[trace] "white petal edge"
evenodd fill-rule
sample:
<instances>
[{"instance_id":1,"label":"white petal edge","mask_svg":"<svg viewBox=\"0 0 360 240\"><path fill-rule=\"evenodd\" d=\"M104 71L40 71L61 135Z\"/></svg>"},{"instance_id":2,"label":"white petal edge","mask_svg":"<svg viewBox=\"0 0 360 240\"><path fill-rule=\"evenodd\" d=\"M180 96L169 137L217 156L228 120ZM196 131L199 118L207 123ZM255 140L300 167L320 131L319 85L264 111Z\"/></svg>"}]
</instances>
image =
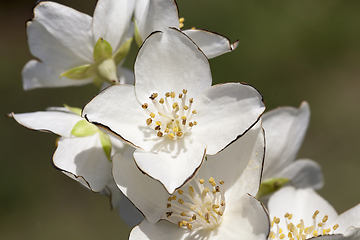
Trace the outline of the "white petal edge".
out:
<instances>
[{"instance_id":1,"label":"white petal edge","mask_svg":"<svg viewBox=\"0 0 360 240\"><path fill-rule=\"evenodd\" d=\"M68 172L78 177L82 177L89 185L92 191L97 192L103 190L111 177L111 163L107 158L100 141L98 134L85 137L69 138L62 137L58 142L58 147L55 152L53 158L54 165L61 170Z\"/></svg>"},{"instance_id":2,"label":"white petal edge","mask_svg":"<svg viewBox=\"0 0 360 240\"><path fill-rule=\"evenodd\" d=\"M265 131L267 148L266 153L266 158L264 168L264 178L271 178L278 172L295 160L296 155L303 141L310 119L310 109L308 103L304 101L301 104L299 108L287 107L281 107L263 114L263 127Z\"/></svg>"},{"instance_id":3,"label":"white petal edge","mask_svg":"<svg viewBox=\"0 0 360 240\"><path fill-rule=\"evenodd\" d=\"M140 49L136 59L134 68L135 78L135 87L138 100L142 103L149 102L149 98L152 93L158 93L160 97L164 97L166 92L174 92L177 94L182 93L184 89L188 90L187 97L190 98L197 96L205 89L211 86L212 80L209 63L206 57L190 39L186 35L175 29L168 29L163 32L158 32L154 33L145 41Z\"/></svg>"},{"instance_id":4,"label":"white petal edge","mask_svg":"<svg viewBox=\"0 0 360 240\"><path fill-rule=\"evenodd\" d=\"M195 42L198 47L202 50L207 57L209 59L214 58L218 56L232 51L235 50L238 45L238 41L231 43L229 39L217 33L208 31L207 30L197 29L188 29L183 31L191 40Z\"/></svg>"},{"instance_id":5,"label":"white petal edge","mask_svg":"<svg viewBox=\"0 0 360 240\"><path fill-rule=\"evenodd\" d=\"M24 113L19 113L17 114L11 113L11 116L20 124L28 128L35 130L52 132L58 135L66 137L71 137L71 132L76 123L82 119L81 117L73 113L69 113L56 111L38 111L40 112Z\"/></svg>"},{"instance_id":6,"label":"white petal edge","mask_svg":"<svg viewBox=\"0 0 360 240\"><path fill-rule=\"evenodd\" d=\"M207 154L212 155L217 153L222 150L242 135L258 121L265 109L262 97L258 91L249 85L238 83L226 83L213 86L203 91L198 97L194 99L193 109L198 112L192 118L192 120L197 121L197 125L193 127L191 131L194 139L207 143Z\"/></svg>"}]
</instances>

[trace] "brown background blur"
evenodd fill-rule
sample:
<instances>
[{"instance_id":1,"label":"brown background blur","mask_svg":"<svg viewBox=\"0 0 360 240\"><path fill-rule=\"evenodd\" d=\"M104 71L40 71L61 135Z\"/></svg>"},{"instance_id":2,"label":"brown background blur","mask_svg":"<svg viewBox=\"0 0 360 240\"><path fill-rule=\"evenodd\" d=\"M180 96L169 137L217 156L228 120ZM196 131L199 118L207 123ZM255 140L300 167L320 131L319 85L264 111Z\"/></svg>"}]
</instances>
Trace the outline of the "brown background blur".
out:
<instances>
[{"instance_id":1,"label":"brown background blur","mask_svg":"<svg viewBox=\"0 0 360 240\"><path fill-rule=\"evenodd\" d=\"M298 157L314 159L322 165L326 183L320 193L336 208L339 213L360 203L360 128L359 124L360 114L360 1L337 1L331 0L309 1L277 1L201 0L191 1L179 0L180 16L185 18L185 29L192 27L204 28L224 34L232 40L241 39L236 51L211 60L214 83L233 81L247 82L255 87L263 94L268 110L285 105L298 107L303 99L309 102L312 113L309 130ZM0 201L0 238L5 240L32 239L40 240L45 239L127 239L129 230L115 212L110 210L107 198L88 191L52 167L51 156L55 149L55 135L27 130L12 119L1 117ZM0 113L38 111L50 106L60 106L64 103L80 108L98 92L93 86L52 89L40 89L23 92L20 72L25 63L32 58L27 46L25 22L32 17L33 0L2 1L0 5L0 72L1 93ZM58 0L63 4L92 15L95 0ZM131 69L138 49L134 45L125 65Z\"/></svg>"}]
</instances>

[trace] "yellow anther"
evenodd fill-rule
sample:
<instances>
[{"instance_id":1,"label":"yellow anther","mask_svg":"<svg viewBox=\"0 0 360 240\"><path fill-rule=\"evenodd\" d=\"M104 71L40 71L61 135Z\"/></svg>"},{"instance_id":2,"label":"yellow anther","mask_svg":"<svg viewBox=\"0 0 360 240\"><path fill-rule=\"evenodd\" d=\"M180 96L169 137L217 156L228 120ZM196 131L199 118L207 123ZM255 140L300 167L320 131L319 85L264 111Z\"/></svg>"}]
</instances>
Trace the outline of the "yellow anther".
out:
<instances>
[{"instance_id":1,"label":"yellow anther","mask_svg":"<svg viewBox=\"0 0 360 240\"><path fill-rule=\"evenodd\" d=\"M196 218L196 214L195 213L192 217L193 220L196 220L197 216Z\"/></svg>"},{"instance_id":2,"label":"yellow anther","mask_svg":"<svg viewBox=\"0 0 360 240\"><path fill-rule=\"evenodd\" d=\"M194 188L191 186L189 186L189 192L195 193L194 192Z\"/></svg>"},{"instance_id":3,"label":"yellow anther","mask_svg":"<svg viewBox=\"0 0 360 240\"><path fill-rule=\"evenodd\" d=\"M300 228L301 227L301 223L300 223L295 227Z\"/></svg>"},{"instance_id":4,"label":"yellow anther","mask_svg":"<svg viewBox=\"0 0 360 240\"><path fill-rule=\"evenodd\" d=\"M283 216L286 218L288 218L290 214L288 213L287 213Z\"/></svg>"},{"instance_id":5,"label":"yellow anther","mask_svg":"<svg viewBox=\"0 0 360 240\"><path fill-rule=\"evenodd\" d=\"M203 192L201 193L205 194L209 192L209 188L204 188Z\"/></svg>"},{"instance_id":6,"label":"yellow anther","mask_svg":"<svg viewBox=\"0 0 360 240\"><path fill-rule=\"evenodd\" d=\"M164 132L166 133L170 133L168 132L170 131L167 127Z\"/></svg>"},{"instance_id":7,"label":"yellow anther","mask_svg":"<svg viewBox=\"0 0 360 240\"><path fill-rule=\"evenodd\" d=\"M159 131L160 130L161 130L160 124L159 126L158 124L155 128L155 130Z\"/></svg>"},{"instance_id":8,"label":"yellow anther","mask_svg":"<svg viewBox=\"0 0 360 240\"><path fill-rule=\"evenodd\" d=\"M187 92L187 90L185 89L183 89L183 94L186 94Z\"/></svg>"},{"instance_id":9,"label":"yellow anther","mask_svg":"<svg viewBox=\"0 0 360 240\"><path fill-rule=\"evenodd\" d=\"M176 194L175 196L174 194L172 197L172 200L176 200L177 198Z\"/></svg>"},{"instance_id":10,"label":"yellow anther","mask_svg":"<svg viewBox=\"0 0 360 240\"><path fill-rule=\"evenodd\" d=\"M176 136L172 133L169 133L168 136L170 139L174 139L175 137Z\"/></svg>"},{"instance_id":11,"label":"yellow anther","mask_svg":"<svg viewBox=\"0 0 360 240\"><path fill-rule=\"evenodd\" d=\"M223 215L223 211L221 210L220 210L216 212L219 216L222 216Z\"/></svg>"},{"instance_id":12,"label":"yellow anther","mask_svg":"<svg viewBox=\"0 0 360 240\"><path fill-rule=\"evenodd\" d=\"M317 231L315 229L313 232L313 236L317 237L318 235Z\"/></svg>"},{"instance_id":13,"label":"yellow anther","mask_svg":"<svg viewBox=\"0 0 360 240\"><path fill-rule=\"evenodd\" d=\"M149 98L152 100L154 100L158 95L158 93L153 93Z\"/></svg>"},{"instance_id":14,"label":"yellow anther","mask_svg":"<svg viewBox=\"0 0 360 240\"><path fill-rule=\"evenodd\" d=\"M194 121L194 125L196 126L198 124L197 121Z\"/></svg>"},{"instance_id":15,"label":"yellow anther","mask_svg":"<svg viewBox=\"0 0 360 240\"><path fill-rule=\"evenodd\" d=\"M172 130L174 131L172 132L178 132L179 131L178 127L174 127Z\"/></svg>"},{"instance_id":16,"label":"yellow anther","mask_svg":"<svg viewBox=\"0 0 360 240\"><path fill-rule=\"evenodd\" d=\"M179 28L180 28L184 27L184 23L179 22L181 23L179 23Z\"/></svg>"},{"instance_id":17,"label":"yellow anther","mask_svg":"<svg viewBox=\"0 0 360 240\"><path fill-rule=\"evenodd\" d=\"M179 106L177 102L175 102L172 106L172 107L174 110L179 109Z\"/></svg>"},{"instance_id":18,"label":"yellow anther","mask_svg":"<svg viewBox=\"0 0 360 240\"><path fill-rule=\"evenodd\" d=\"M186 120L188 118L186 116L182 116L181 118L182 120Z\"/></svg>"},{"instance_id":19,"label":"yellow anther","mask_svg":"<svg viewBox=\"0 0 360 240\"><path fill-rule=\"evenodd\" d=\"M225 206L225 201L224 199L221 203L221 206Z\"/></svg>"},{"instance_id":20,"label":"yellow anther","mask_svg":"<svg viewBox=\"0 0 360 240\"><path fill-rule=\"evenodd\" d=\"M186 105L183 106L184 110L188 110L189 107Z\"/></svg>"},{"instance_id":21,"label":"yellow anther","mask_svg":"<svg viewBox=\"0 0 360 240\"><path fill-rule=\"evenodd\" d=\"M178 203L183 204L184 204L184 200L180 199L179 198Z\"/></svg>"},{"instance_id":22,"label":"yellow anther","mask_svg":"<svg viewBox=\"0 0 360 240\"><path fill-rule=\"evenodd\" d=\"M213 207L211 208L216 209L220 207L220 206L216 204L215 204L211 206Z\"/></svg>"},{"instance_id":23,"label":"yellow anther","mask_svg":"<svg viewBox=\"0 0 360 240\"><path fill-rule=\"evenodd\" d=\"M328 233L332 230L329 228L325 230L327 231L326 232Z\"/></svg>"},{"instance_id":24,"label":"yellow anther","mask_svg":"<svg viewBox=\"0 0 360 240\"><path fill-rule=\"evenodd\" d=\"M195 27L191 27L191 30L195 30L196 28Z\"/></svg>"},{"instance_id":25,"label":"yellow anther","mask_svg":"<svg viewBox=\"0 0 360 240\"><path fill-rule=\"evenodd\" d=\"M318 212L320 211L316 210L313 215L313 219L315 219L318 214L320 213Z\"/></svg>"},{"instance_id":26,"label":"yellow anther","mask_svg":"<svg viewBox=\"0 0 360 240\"><path fill-rule=\"evenodd\" d=\"M176 133L177 137L182 137L183 136L183 132L179 131L177 132Z\"/></svg>"},{"instance_id":27,"label":"yellow anther","mask_svg":"<svg viewBox=\"0 0 360 240\"><path fill-rule=\"evenodd\" d=\"M186 119L182 119L182 125L186 125Z\"/></svg>"},{"instance_id":28,"label":"yellow anther","mask_svg":"<svg viewBox=\"0 0 360 240\"><path fill-rule=\"evenodd\" d=\"M333 230L336 230L339 226L340 225L336 224L333 226Z\"/></svg>"},{"instance_id":29,"label":"yellow anther","mask_svg":"<svg viewBox=\"0 0 360 240\"><path fill-rule=\"evenodd\" d=\"M317 226L322 227L323 226L323 222L321 222L317 224L319 225Z\"/></svg>"},{"instance_id":30,"label":"yellow anther","mask_svg":"<svg viewBox=\"0 0 360 240\"><path fill-rule=\"evenodd\" d=\"M168 199L169 203L170 202L172 201L172 197L170 196Z\"/></svg>"},{"instance_id":31,"label":"yellow anther","mask_svg":"<svg viewBox=\"0 0 360 240\"><path fill-rule=\"evenodd\" d=\"M148 108L148 104L146 103L145 102L142 106L143 109L147 109Z\"/></svg>"},{"instance_id":32,"label":"yellow anther","mask_svg":"<svg viewBox=\"0 0 360 240\"><path fill-rule=\"evenodd\" d=\"M162 97L159 101L160 104L163 104L164 103L164 99Z\"/></svg>"},{"instance_id":33,"label":"yellow anther","mask_svg":"<svg viewBox=\"0 0 360 240\"><path fill-rule=\"evenodd\" d=\"M204 217L206 221L209 221L210 217L210 215L207 211L207 214L206 212Z\"/></svg>"},{"instance_id":34,"label":"yellow anther","mask_svg":"<svg viewBox=\"0 0 360 240\"><path fill-rule=\"evenodd\" d=\"M322 234L325 235L326 235L326 229L323 229L323 230Z\"/></svg>"},{"instance_id":35,"label":"yellow anther","mask_svg":"<svg viewBox=\"0 0 360 240\"><path fill-rule=\"evenodd\" d=\"M170 92L168 92L166 93L165 94L166 97L170 97Z\"/></svg>"},{"instance_id":36,"label":"yellow anther","mask_svg":"<svg viewBox=\"0 0 360 240\"><path fill-rule=\"evenodd\" d=\"M290 221L292 219L293 215L294 214L290 214L288 218Z\"/></svg>"},{"instance_id":37,"label":"yellow anther","mask_svg":"<svg viewBox=\"0 0 360 240\"><path fill-rule=\"evenodd\" d=\"M292 235L289 231L288 236L289 239L292 238Z\"/></svg>"},{"instance_id":38,"label":"yellow anther","mask_svg":"<svg viewBox=\"0 0 360 240\"><path fill-rule=\"evenodd\" d=\"M184 212L183 212L179 215L184 216L188 215Z\"/></svg>"},{"instance_id":39,"label":"yellow anther","mask_svg":"<svg viewBox=\"0 0 360 240\"><path fill-rule=\"evenodd\" d=\"M150 118L149 117L146 121L146 124L149 125L152 123L152 119Z\"/></svg>"},{"instance_id":40,"label":"yellow anther","mask_svg":"<svg viewBox=\"0 0 360 240\"><path fill-rule=\"evenodd\" d=\"M276 218L275 223L278 224L280 223L280 218Z\"/></svg>"},{"instance_id":41,"label":"yellow anther","mask_svg":"<svg viewBox=\"0 0 360 240\"><path fill-rule=\"evenodd\" d=\"M269 235L270 240L271 239L275 239L275 235L274 232L271 231Z\"/></svg>"},{"instance_id":42,"label":"yellow anther","mask_svg":"<svg viewBox=\"0 0 360 240\"><path fill-rule=\"evenodd\" d=\"M155 124L159 126L162 124L161 121L156 121Z\"/></svg>"},{"instance_id":43,"label":"yellow anther","mask_svg":"<svg viewBox=\"0 0 360 240\"><path fill-rule=\"evenodd\" d=\"M209 182L213 187L216 186L216 183L213 177L210 177Z\"/></svg>"},{"instance_id":44,"label":"yellow anther","mask_svg":"<svg viewBox=\"0 0 360 240\"><path fill-rule=\"evenodd\" d=\"M182 23L186 20L182 17L180 18L179 19L179 23Z\"/></svg>"},{"instance_id":45,"label":"yellow anther","mask_svg":"<svg viewBox=\"0 0 360 240\"><path fill-rule=\"evenodd\" d=\"M200 179L199 181L201 185L202 184L205 182L204 179Z\"/></svg>"},{"instance_id":46,"label":"yellow anther","mask_svg":"<svg viewBox=\"0 0 360 240\"><path fill-rule=\"evenodd\" d=\"M190 98L189 101L191 103L193 103L193 98Z\"/></svg>"},{"instance_id":47,"label":"yellow anther","mask_svg":"<svg viewBox=\"0 0 360 240\"><path fill-rule=\"evenodd\" d=\"M151 118L155 118L155 114L152 112L151 111L150 116Z\"/></svg>"},{"instance_id":48,"label":"yellow anther","mask_svg":"<svg viewBox=\"0 0 360 240\"><path fill-rule=\"evenodd\" d=\"M193 122L189 122L189 127L193 127L194 126Z\"/></svg>"},{"instance_id":49,"label":"yellow anther","mask_svg":"<svg viewBox=\"0 0 360 240\"><path fill-rule=\"evenodd\" d=\"M157 134L157 137L163 137L163 134L160 130Z\"/></svg>"},{"instance_id":50,"label":"yellow anther","mask_svg":"<svg viewBox=\"0 0 360 240\"><path fill-rule=\"evenodd\" d=\"M170 208L171 206L171 204L169 203L167 203L167 208Z\"/></svg>"},{"instance_id":51,"label":"yellow anther","mask_svg":"<svg viewBox=\"0 0 360 240\"><path fill-rule=\"evenodd\" d=\"M222 180L220 180L219 183L221 185L223 185L225 182Z\"/></svg>"},{"instance_id":52,"label":"yellow anther","mask_svg":"<svg viewBox=\"0 0 360 240\"><path fill-rule=\"evenodd\" d=\"M171 216L173 212L166 212L167 217L170 217Z\"/></svg>"},{"instance_id":53,"label":"yellow anther","mask_svg":"<svg viewBox=\"0 0 360 240\"><path fill-rule=\"evenodd\" d=\"M175 92L171 92L170 94L171 98L175 98L176 96Z\"/></svg>"},{"instance_id":54,"label":"yellow anther","mask_svg":"<svg viewBox=\"0 0 360 240\"><path fill-rule=\"evenodd\" d=\"M181 196L183 194L183 190L179 189L178 192Z\"/></svg>"},{"instance_id":55,"label":"yellow anther","mask_svg":"<svg viewBox=\"0 0 360 240\"><path fill-rule=\"evenodd\" d=\"M178 225L179 228L182 227L182 221L180 221L179 220Z\"/></svg>"},{"instance_id":56,"label":"yellow anther","mask_svg":"<svg viewBox=\"0 0 360 240\"><path fill-rule=\"evenodd\" d=\"M214 194L216 194L217 190L216 192L216 189L213 189L212 192Z\"/></svg>"},{"instance_id":57,"label":"yellow anther","mask_svg":"<svg viewBox=\"0 0 360 240\"><path fill-rule=\"evenodd\" d=\"M193 224L189 223L188 222L187 227L190 231L192 229L192 225Z\"/></svg>"},{"instance_id":58,"label":"yellow anther","mask_svg":"<svg viewBox=\"0 0 360 240\"><path fill-rule=\"evenodd\" d=\"M325 223L328 219L328 215L325 215L323 219L322 218L322 222L324 222Z\"/></svg>"},{"instance_id":59,"label":"yellow anther","mask_svg":"<svg viewBox=\"0 0 360 240\"><path fill-rule=\"evenodd\" d=\"M193 114L197 114L197 111L195 110L192 111Z\"/></svg>"},{"instance_id":60,"label":"yellow anther","mask_svg":"<svg viewBox=\"0 0 360 240\"><path fill-rule=\"evenodd\" d=\"M282 233L280 236L280 239L284 239L285 237L284 233L283 235Z\"/></svg>"},{"instance_id":61,"label":"yellow anther","mask_svg":"<svg viewBox=\"0 0 360 240\"><path fill-rule=\"evenodd\" d=\"M302 234L301 236L301 240L306 240L306 236Z\"/></svg>"},{"instance_id":62,"label":"yellow anther","mask_svg":"<svg viewBox=\"0 0 360 240\"><path fill-rule=\"evenodd\" d=\"M179 98L182 98L183 96L183 94L179 93Z\"/></svg>"}]
</instances>

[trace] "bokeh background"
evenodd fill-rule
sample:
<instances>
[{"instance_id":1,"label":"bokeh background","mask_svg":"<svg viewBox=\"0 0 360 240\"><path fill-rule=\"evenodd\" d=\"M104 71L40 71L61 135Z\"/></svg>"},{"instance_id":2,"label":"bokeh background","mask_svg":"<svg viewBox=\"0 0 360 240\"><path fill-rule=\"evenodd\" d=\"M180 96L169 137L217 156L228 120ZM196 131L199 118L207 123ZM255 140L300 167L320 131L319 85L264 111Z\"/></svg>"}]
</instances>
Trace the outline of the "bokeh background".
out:
<instances>
[{"instance_id":1,"label":"bokeh background","mask_svg":"<svg viewBox=\"0 0 360 240\"><path fill-rule=\"evenodd\" d=\"M201 0L191 1L179 0L180 16L185 18L185 28L195 27L204 28L224 34L234 41L240 38L240 44L236 51L211 60L214 83L233 81L246 82L254 86L263 94L268 110L285 105L298 107L303 99L309 102L312 113L310 127L298 157L314 159L322 165L326 183L320 192L340 213L360 203L360 123L360 24L360 1L319 0L315 1L277 1ZM1 116L0 205L0 238L5 240L32 239L40 240L45 239L126 239L130 229L124 224L115 211L111 211L107 197L92 193L81 187L75 182L53 168L51 158L55 148L55 135L27 130L4 115L10 112L28 112L42 110L50 106L61 106L65 103L71 106L81 107L97 93L97 89L93 86L23 91L20 72L25 63L32 58L27 45L25 22L32 17L32 9L36 0L0 1L0 73L1 95L0 110ZM96 0L59 0L58 2L92 15ZM135 43L125 65L132 69L137 49Z\"/></svg>"}]
</instances>

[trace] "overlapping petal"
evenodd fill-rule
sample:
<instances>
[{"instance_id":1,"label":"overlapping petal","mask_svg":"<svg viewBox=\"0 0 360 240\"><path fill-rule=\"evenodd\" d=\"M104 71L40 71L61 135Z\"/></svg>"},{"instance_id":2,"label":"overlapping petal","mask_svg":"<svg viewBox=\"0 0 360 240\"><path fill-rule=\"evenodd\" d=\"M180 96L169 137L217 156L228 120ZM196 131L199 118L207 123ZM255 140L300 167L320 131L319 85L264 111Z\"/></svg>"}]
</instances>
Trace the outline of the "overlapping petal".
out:
<instances>
[{"instance_id":1,"label":"overlapping petal","mask_svg":"<svg viewBox=\"0 0 360 240\"><path fill-rule=\"evenodd\" d=\"M215 154L225 148L230 143L246 132L252 125L256 123L265 109L262 97L257 90L248 85L240 83L227 83L218 85L208 88L204 91L196 98L194 100L194 105L193 109L196 109L197 113L194 119L198 122L198 125L191 130L195 139L207 143L207 154Z\"/></svg>"}]
</instances>

